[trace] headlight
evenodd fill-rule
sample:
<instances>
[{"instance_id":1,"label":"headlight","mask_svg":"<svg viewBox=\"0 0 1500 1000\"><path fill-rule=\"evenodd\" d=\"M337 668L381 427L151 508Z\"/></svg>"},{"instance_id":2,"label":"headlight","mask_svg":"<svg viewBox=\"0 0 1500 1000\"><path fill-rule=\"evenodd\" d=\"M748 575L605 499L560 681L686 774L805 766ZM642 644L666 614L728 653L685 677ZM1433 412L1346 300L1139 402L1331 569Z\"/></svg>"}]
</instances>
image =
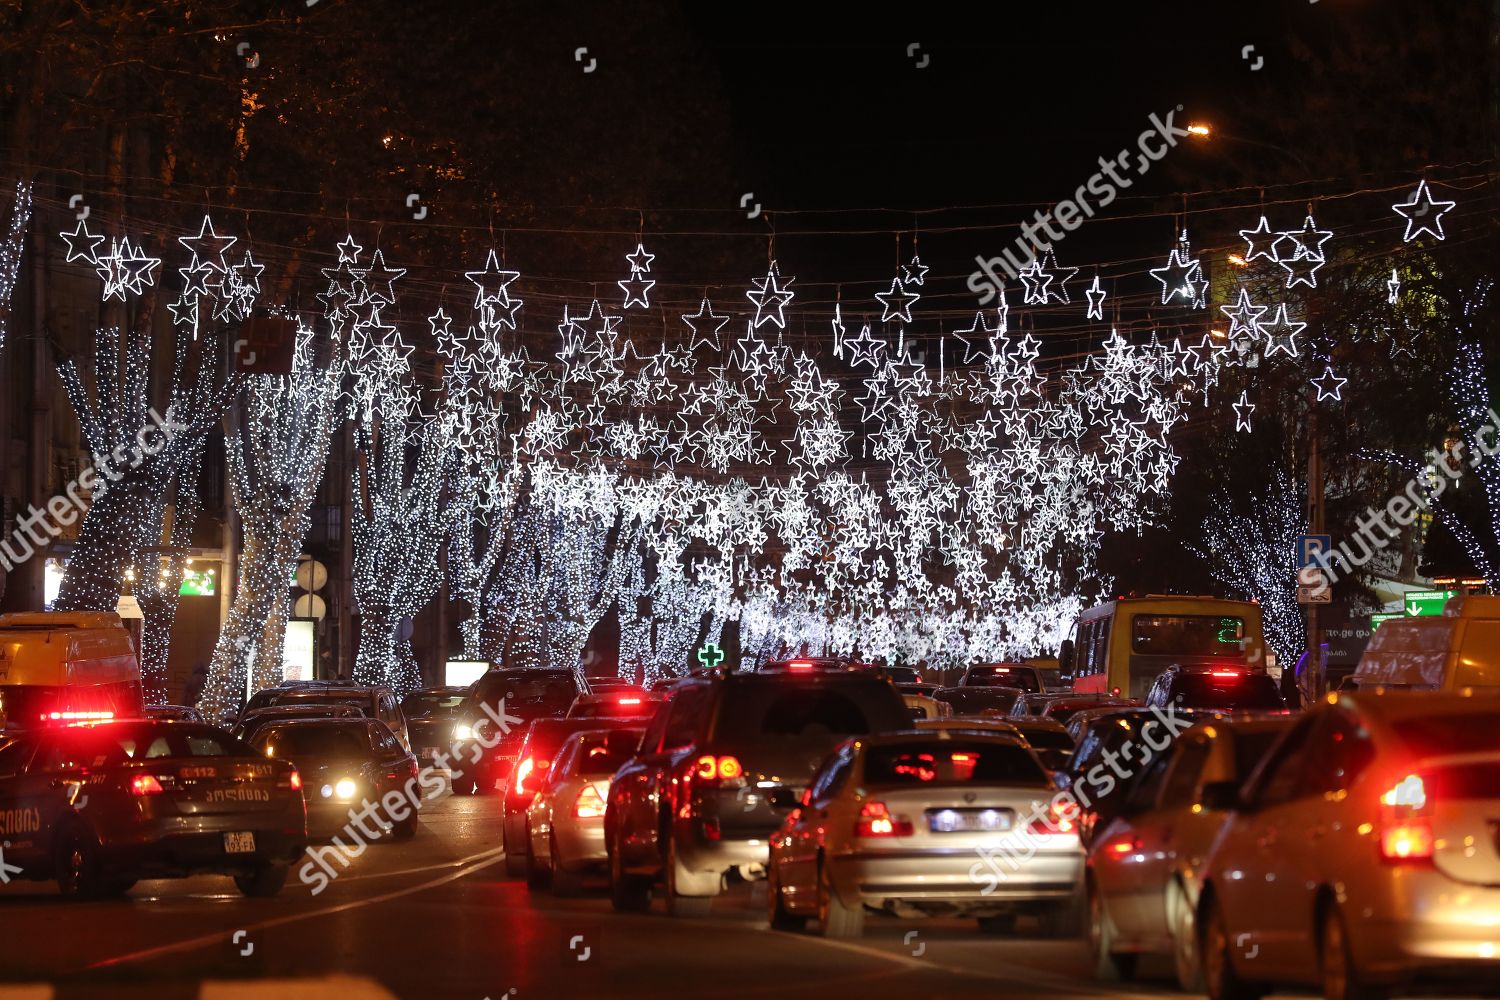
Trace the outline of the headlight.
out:
<instances>
[{"instance_id":1,"label":"headlight","mask_svg":"<svg viewBox=\"0 0 1500 1000\"><path fill-rule=\"evenodd\" d=\"M357 789L356 783L353 780L345 778L340 780L335 784L334 789L335 795L340 799L347 800L351 799L355 796Z\"/></svg>"},{"instance_id":2,"label":"headlight","mask_svg":"<svg viewBox=\"0 0 1500 1000\"><path fill-rule=\"evenodd\" d=\"M475 738L474 730L469 724L461 723L455 726L453 733L454 738L460 740L467 740Z\"/></svg>"}]
</instances>

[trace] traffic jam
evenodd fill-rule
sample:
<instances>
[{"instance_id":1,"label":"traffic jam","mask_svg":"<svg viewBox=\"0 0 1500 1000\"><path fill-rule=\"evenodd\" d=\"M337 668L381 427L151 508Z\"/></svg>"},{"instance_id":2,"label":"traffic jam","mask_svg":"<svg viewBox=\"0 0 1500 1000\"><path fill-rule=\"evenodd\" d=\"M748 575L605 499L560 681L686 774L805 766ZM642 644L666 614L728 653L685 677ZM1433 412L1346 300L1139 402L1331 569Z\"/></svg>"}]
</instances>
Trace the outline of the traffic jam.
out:
<instances>
[{"instance_id":1,"label":"traffic jam","mask_svg":"<svg viewBox=\"0 0 1500 1000\"><path fill-rule=\"evenodd\" d=\"M612 913L714 919L717 899L749 883L772 933L856 941L883 921L971 921L979 934L1077 940L1093 978L1108 987L1133 979L1142 960L1166 962L1180 991L1229 1000L1285 989L1320 991L1333 1000L1401 992L1490 993L1500 981L1500 704L1493 684L1500 597L1456 598L1447 613L1379 633L1345 689L1292 706L1256 660L1260 609L1249 603L1190 597L1121 598L1084 613L1057 663L976 663L946 685L912 672L835 657L786 658L737 672L707 667L648 689L565 670L492 668L470 687L422 690L398 701L391 691L336 682L291 682L256 693L235 719L201 720L189 709L143 706L127 634L109 614L34 613L1 616L0 856L6 883L48 882L69 902L125 896L146 880L226 876L245 898L322 892L369 843L415 844L424 808L451 795L490 801L487 837L503 850L503 871L537 897L588 899Z\"/></svg>"}]
</instances>

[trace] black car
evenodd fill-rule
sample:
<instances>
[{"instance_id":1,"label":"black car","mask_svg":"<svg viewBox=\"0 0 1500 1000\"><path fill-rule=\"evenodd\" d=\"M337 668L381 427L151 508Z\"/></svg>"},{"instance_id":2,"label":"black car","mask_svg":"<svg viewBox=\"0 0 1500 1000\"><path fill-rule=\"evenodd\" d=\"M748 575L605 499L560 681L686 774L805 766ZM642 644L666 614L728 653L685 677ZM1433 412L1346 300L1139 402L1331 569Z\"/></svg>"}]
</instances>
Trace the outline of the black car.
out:
<instances>
[{"instance_id":1,"label":"black car","mask_svg":"<svg viewBox=\"0 0 1500 1000\"><path fill-rule=\"evenodd\" d=\"M42 881L56 879L65 898L84 898L122 894L142 878L172 878L206 874L230 874L246 896L272 896L281 890L290 865L306 850L307 836L300 776L291 763L266 758L220 729L200 724L150 720L131 720L67 727L19 736L0 747L0 832L6 841L4 859L14 877Z\"/></svg>"},{"instance_id":2,"label":"black car","mask_svg":"<svg viewBox=\"0 0 1500 1000\"><path fill-rule=\"evenodd\" d=\"M1172 665L1166 668L1154 681L1145 699L1145 705L1165 708L1172 704L1181 709L1196 709L1220 711L1285 711L1287 707L1276 681L1265 671L1237 667Z\"/></svg>"},{"instance_id":3,"label":"black car","mask_svg":"<svg viewBox=\"0 0 1500 1000\"><path fill-rule=\"evenodd\" d=\"M939 688L931 696L952 706L954 715L991 715L1006 716L1024 692L1018 688L991 686L972 686L968 687L949 687Z\"/></svg>"},{"instance_id":4,"label":"black car","mask_svg":"<svg viewBox=\"0 0 1500 1000\"><path fill-rule=\"evenodd\" d=\"M435 766L441 752L447 751L453 743L460 715L468 695L468 687L444 686L420 690L407 695L401 702L401 710L405 717L412 750L422 766Z\"/></svg>"},{"instance_id":5,"label":"black car","mask_svg":"<svg viewBox=\"0 0 1500 1000\"><path fill-rule=\"evenodd\" d=\"M1039 671L1035 667L1022 663L1002 662L970 666L965 672L959 682L960 687L985 686L996 686L1018 688L1027 692L1043 692L1045 688Z\"/></svg>"},{"instance_id":6,"label":"black car","mask_svg":"<svg viewBox=\"0 0 1500 1000\"><path fill-rule=\"evenodd\" d=\"M462 774L454 783L455 793L493 793L499 781L508 777L515 763L529 723L537 719L565 717L578 695L590 693L576 671L559 668L501 668L489 670L474 683L456 716L452 740L438 745L452 746Z\"/></svg>"},{"instance_id":7,"label":"black car","mask_svg":"<svg viewBox=\"0 0 1500 1000\"><path fill-rule=\"evenodd\" d=\"M418 769L415 757L404 749L384 723L366 718L275 720L260 728L250 744L271 759L292 762L301 774L309 835L315 838L333 837L354 821L350 813L358 813L367 802L381 805L370 813L381 828L388 824L399 838L414 836L418 823L417 809L424 796L418 785ZM407 806L387 805L387 796L394 792Z\"/></svg>"},{"instance_id":8,"label":"black car","mask_svg":"<svg viewBox=\"0 0 1500 1000\"><path fill-rule=\"evenodd\" d=\"M827 754L848 737L910 728L910 715L892 683L874 671L813 670L731 675L720 680L690 681L677 688L649 724L638 755L618 772L610 788L605 827L614 906L621 911L645 909L655 880L664 880L670 913L704 914L729 870L754 879L763 873L769 857L769 841Z\"/></svg>"}]
</instances>

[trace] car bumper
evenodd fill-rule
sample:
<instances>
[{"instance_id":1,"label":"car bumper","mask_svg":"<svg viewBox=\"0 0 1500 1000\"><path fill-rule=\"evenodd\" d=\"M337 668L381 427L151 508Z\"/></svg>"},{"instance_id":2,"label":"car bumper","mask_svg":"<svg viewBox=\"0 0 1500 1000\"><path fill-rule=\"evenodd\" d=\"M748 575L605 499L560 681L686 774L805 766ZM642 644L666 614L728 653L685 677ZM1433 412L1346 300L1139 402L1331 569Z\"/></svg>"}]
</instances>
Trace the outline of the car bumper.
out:
<instances>
[{"instance_id":1,"label":"car bumper","mask_svg":"<svg viewBox=\"0 0 1500 1000\"><path fill-rule=\"evenodd\" d=\"M916 849L904 850L851 852L832 856L828 865L834 889L846 904L859 902L876 907L899 903L939 903L960 908L1026 908L1026 904L1065 903L1073 898L1082 877L1084 858L1081 850L1037 852L1014 870L1004 870L1003 876L993 876L976 851L964 849Z\"/></svg>"},{"instance_id":2,"label":"car bumper","mask_svg":"<svg viewBox=\"0 0 1500 1000\"><path fill-rule=\"evenodd\" d=\"M769 860L771 832L762 837L733 837L716 839L706 836L699 830L683 830L680 824L676 834L677 858L685 870L697 874L721 874L738 867L746 875L763 872Z\"/></svg>"},{"instance_id":3,"label":"car bumper","mask_svg":"<svg viewBox=\"0 0 1500 1000\"><path fill-rule=\"evenodd\" d=\"M268 816L226 816L165 818L138 825L126 839L106 839L101 845L101 858L106 868L140 877L171 877L195 874L239 874L266 863L291 864L306 850L308 840L300 809L296 813L268 820L277 826L267 826ZM254 835L255 852L227 853L224 834L247 832Z\"/></svg>"},{"instance_id":4,"label":"car bumper","mask_svg":"<svg viewBox=\"0 0 1500 1000\"><path fill-rule=\"evenodd\" d=\"M1356 898L1345 902L1344 909L1357 968L1376 980L1400 981L1404 980L1479 981L1493 984L1500 979L1500 888L1458 883L1431 869L1402 868L1393 871L1383 900L1378 905L1364 905Z\"/></svg>"},{"instance_id":5,"label":"car bumper","mask_svg":"<svg viewBox=\"0 0 1500 1000\"><path fill-rule=\"evenodd\" d=\"M598 869L606 865L608 858L604 833L603 819L581 819L568 817L552 824L545 854L538 852L539 856L550 856L555 849L554 863L560 868L567 871L581 871Z\"/></svg>"}]
</instances>

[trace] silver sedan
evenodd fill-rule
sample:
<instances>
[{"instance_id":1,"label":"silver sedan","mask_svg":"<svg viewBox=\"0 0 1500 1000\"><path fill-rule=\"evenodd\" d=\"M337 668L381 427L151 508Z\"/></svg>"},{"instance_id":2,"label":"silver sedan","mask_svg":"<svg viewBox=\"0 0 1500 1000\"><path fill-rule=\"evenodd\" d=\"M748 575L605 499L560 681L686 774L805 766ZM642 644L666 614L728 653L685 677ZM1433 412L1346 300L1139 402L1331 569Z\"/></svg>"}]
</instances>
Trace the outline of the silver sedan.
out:
<instances>
[{"instance_id":1,"label":"silver sedan","mask_svg":"<svg viewBox=\"0 0 1500 1000\"><path fill-rule=\"evenodd\" d=\"M587 874L604 872L608 862L604 836L604 819L611 777L634 753L643 729L584 730L569 737L563 744L545 780L526 811L527 839L525 866L529 888L537 889L551 887L558 895L579 891Z\"/></svg>"},{"instance_id":2,"label":"silver sedan","mask_svg":"<svg viewBox=\"0 0 1500 1000\"><path fill-rule=\"evenodd\" d=\"M772 840L768 873L768 912L773 927L790 930L816 917L825 937L858 937L862 932L867 908L903 916L930 915L976 916L987 930L1007 930L1021 912L1041 915L1055 933L1066 933L1079 904L1083 853L1073 817L1057 804L1056 790L1034 753L1011 736L989 736L974 732L924 730L848 740L824 763L799 804Z\"/></svg>"}]
</instances>

